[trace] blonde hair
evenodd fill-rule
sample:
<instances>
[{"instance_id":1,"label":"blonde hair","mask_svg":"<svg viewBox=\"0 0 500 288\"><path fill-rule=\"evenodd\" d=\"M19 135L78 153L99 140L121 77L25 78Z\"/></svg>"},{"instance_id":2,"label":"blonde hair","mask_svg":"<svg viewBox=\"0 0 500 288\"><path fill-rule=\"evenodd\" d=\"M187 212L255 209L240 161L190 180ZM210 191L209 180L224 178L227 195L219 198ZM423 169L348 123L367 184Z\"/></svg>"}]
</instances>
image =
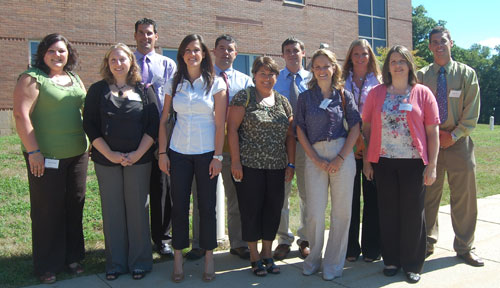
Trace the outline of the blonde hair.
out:
<instances>
[{"instance_id":1,"label":"blonde hair","mask_svg":"<svg viewBox=\"0 0 500 288\"><path fill-rule=\"evenodd\" d=\"M335 70L332 76L332 88L339 90L343 87L344 83L341 76L342 76L341 66L338 63L335 54L331 51L327 49L317 49L314 53L311 59L311 70L315 69L314 68L314 62L317 57L322 56L327 57L330 63L335 69ZM311 89L318 85L317 80L313 72L312 77L308 84L308 88Z\"/></svg>"},{"instance_id":2,"label":"blonde hair","mask_svg":"<svg viewBox=\"0 0 500 288\"><path fill-rule=\"evenodd\" d=\"M368 72L372 72L376 78L380 78L381 74L380 68L377 59L371 46L366 39L357 39L352 42L347 52L345 60L343 67L343 79L345 80L349 76L349 72L353 70L352 56L352 52L355 47L362 47L368 50L369 57L368 68Z\"/></svg>"},{"instance_id":3,"label":"blonde hair","mask_svg":"<svg viewBox=\"0 0 500 288\"><path fill-rule=\"evenodd\" d=\"M104 80L109 84L115 84L116 81L110 69L109 64L109 58L111 53L115 50L122 50L128 57L131 63L130 68L128 72L126 81L128 85L135 86L137 82L141 81L140 69L137 63L135 56L131 50L128 46L122 43L117 43L109 48L106 53L100 68L100 73Z\"/></svg>"}]
</instances>

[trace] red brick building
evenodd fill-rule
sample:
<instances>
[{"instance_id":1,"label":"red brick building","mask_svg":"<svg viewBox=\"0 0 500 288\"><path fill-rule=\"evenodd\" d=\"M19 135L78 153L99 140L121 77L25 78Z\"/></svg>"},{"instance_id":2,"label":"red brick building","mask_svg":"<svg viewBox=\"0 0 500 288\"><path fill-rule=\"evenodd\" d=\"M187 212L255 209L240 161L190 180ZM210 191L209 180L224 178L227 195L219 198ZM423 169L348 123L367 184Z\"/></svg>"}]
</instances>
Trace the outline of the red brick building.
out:
<instances>
[{"instance_id":1,"label":"red brick building","mask_svg":"<svg viewBox=\"0 0 500 288\"><path fill-rule=\"evenodd\" d=\"M107 0L101 1L77 0L24 0L18 1L0 1L0 54L0 66L2 71L0 78L0 134L6 133L11 117L13 89L18 75L28 67L32 53L36 53L37 42L47 34L57 32L67 37L76 47L80 56L80 68L76 71L87 86L100 79L98 71L105 52L110 45L121 42L134 47L134 22L143 17L154 19L158 24L159 39L157 52L172 55L185 35L192 33L202 34L209 47L213 48L216 37L223 33L232 34L238 41L238 69L248 70L254 55L266 54L276 57L283 67L284 61L280 58L282 41L290 36L295 36L305 42L308 58L321 43L327 43L342 62L351 41L359 37L368 39L376 46L389 46L400 44L412 47L411 0L236 0L224 1L210 0L206 1L192 0L176 1L172 0L154 1Z\"/></svg>"}]
</instances>

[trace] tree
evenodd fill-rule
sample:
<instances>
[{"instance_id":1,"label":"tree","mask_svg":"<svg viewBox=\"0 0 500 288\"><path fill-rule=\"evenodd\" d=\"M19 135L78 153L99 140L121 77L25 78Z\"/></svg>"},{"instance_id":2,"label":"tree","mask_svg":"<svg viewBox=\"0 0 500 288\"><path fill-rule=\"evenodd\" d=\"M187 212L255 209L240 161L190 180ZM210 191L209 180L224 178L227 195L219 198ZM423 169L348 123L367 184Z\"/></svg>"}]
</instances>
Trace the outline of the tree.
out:
<instances>
[{"instance_id":1,"label":"tree","mask_svg":"<svg viewBox=\"0 0 500 288\"><path fill-rule=\"evenodd\" d=\"M481 108L479 120L480 123L488 123L491 115L495 114L496 123L500 124L500 53L500 46L495 47L496 53L492 55L490 48L477 44L473 44L468 50L455 45L452 48L452 58L456 61L464 63L471 67L476 71L479 81L481 97ZM428 33L436 26L445 26L446 22L442 20L436 21L427 15L426 9L421 5L413 8L412 13L412 32L413 46L416 65L420 68L426 62L433 63L433 56L428 47L429 42L428 37ZM382 57L378 60L385 59L386 51L385 54L380 53ZM451 31L452 36L454 31Z\"/></svg>"},{"instance_id":2,"label":"tree","mask_svg":"<svg viewBox=\"0 0 500 288\"><path fill-rule=\"evenodd\" d=\"M440 20L436 21L430 17L427 16L427 11L422 4L418 6L413 8L412 13L412 30L413 50L417 50L416 55L420 57L424 60L429 63L433 63L433 57L431 52L429 51L428 46L429 42L428 37L429 32L436 26L445 26L446 21Z\"/></svg>"}]
</instances>

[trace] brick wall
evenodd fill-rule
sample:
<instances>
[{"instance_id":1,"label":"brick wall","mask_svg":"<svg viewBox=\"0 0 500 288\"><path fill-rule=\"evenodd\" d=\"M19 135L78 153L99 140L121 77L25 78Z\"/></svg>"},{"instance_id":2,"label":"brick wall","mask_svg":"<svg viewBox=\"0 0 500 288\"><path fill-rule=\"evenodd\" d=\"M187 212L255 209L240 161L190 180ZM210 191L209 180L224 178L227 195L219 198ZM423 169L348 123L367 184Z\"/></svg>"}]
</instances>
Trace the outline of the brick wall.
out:
<instances>
[{"instance_id":1,"label":"brick wall","mask_svg":"<svg viewBox=\"0 0 500 288\"><path fill-rule=\"evenodd\" d=\"M152 18L159 23L159 37L158 46L164 48L177 48L183 37L191 33L200 33L211 49L216 37L225 32L237 37L239 53L267 54L275 57L280 65L284 67L284 61L280 58L282 41L292 35L304 41L306 46L306 55L309 57L321 42L328 43L341 61L345 58L345 54L351 41L358 37L357 0L306 0L306 6L285 4L280 0L259 0L203 1L195 0L173 1L94 1L82 0L76 1L26 0L24 1L0 1L0 17L3 21L0 30L0 66L3 70L0 74L0 109L12 109L12 93L18 74L25 70L28 64L29 50L29 40L40 40L44 35L55 32L61 33L74 43L80 55L81 67L76 71L80 76L87 87L92 83L100 79L98 72L104 53L111 44L122 42L132 46L136 44L133 38L135 20L145 17ZM388 12L388 45L401 44L411 47L411 0L387 0Z\"/></svg>"}]
</instances>

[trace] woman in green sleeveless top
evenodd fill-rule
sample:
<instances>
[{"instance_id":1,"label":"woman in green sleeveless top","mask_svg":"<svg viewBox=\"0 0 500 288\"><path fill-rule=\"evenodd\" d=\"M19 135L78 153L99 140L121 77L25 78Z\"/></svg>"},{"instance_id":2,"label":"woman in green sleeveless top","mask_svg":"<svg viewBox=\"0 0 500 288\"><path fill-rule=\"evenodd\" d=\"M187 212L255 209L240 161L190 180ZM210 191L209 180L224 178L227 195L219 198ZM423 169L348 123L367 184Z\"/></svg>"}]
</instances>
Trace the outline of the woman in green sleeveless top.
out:
<instances>
[{"instance_id":1,"label":"woman in green sleeveless top","mask_svg":"<svg viewBox=\"0 0 500 288\"><path fill-rule=\"evenodd\" d=\"M56 281L56 274L64 269L77 274L83 273L83 269L80 263L84 257L84 243L82 223L82 215L84 203L88 158L88 143L82 127L82 109L86 93L83 84L77 75L71 72L76 65L78 58L77 53L65 37L59 34L49 34L39 44L34 67L20 74L14 93L14 114L17 131L22 142L22 149L27 165L30 192L34 273L39 276L42 283L52 283Z\"/></svg>"}]
</instances>

